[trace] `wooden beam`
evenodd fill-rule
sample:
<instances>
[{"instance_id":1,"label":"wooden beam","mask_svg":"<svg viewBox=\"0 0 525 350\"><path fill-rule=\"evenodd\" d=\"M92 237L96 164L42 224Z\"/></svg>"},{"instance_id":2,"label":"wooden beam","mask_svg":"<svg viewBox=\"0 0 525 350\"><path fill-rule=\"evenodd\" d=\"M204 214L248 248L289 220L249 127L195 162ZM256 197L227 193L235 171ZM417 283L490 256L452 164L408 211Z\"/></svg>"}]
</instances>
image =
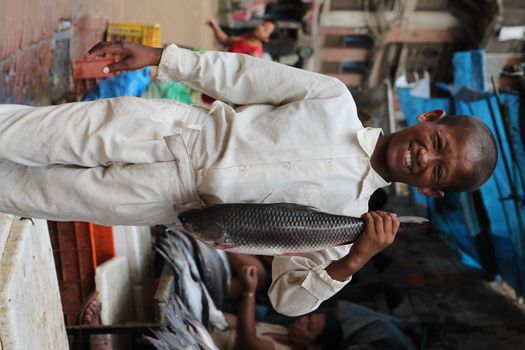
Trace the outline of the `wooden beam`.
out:
<instances>
[{"instance_id":1,"label":"wooden beam","mask_svg":"<svg viewBox=\"0 0 525 350\"><path fill-rule=\"evenodd\" d=\"M335 78L336 78L342 81L345 85L350 86L360 86L362 82L362 76L361 74L353 73L321 73Z\"/></svg>"},{"instance_id":2,"label":"wooden beam","mask_svg":"<svg viewBox=\"0 0 525 350\"><path fill-rule=\"evenodd\" d=\"M441 29L459 26L459 22L454 16L447 12L435 11L415 11L408 16L408 18L403 18L403 22L406 26L415 27L432 28ZM367 14L363 11L329 11L331 12L326 12L321 15L321 26L334 27L343 27L366 28L368 24L367 19ZM398 13L391 11L387 11L383 13L383 20L387 23L392 23L398 19ZM370 13L369 16L374 15L374 13Z\"/></svg>"},{"instance_id":3,"label":"wooden beam","mask_svg":"<svg viewBox=\"0 0 525 350\"><path fill-rule=\"evenodd\" d=\"M385 44L394 43L425 43L432 44L453 43L455 39L455 34L453 31L445 29L435 29L417 28L395 27L388 31L385 37Z\"/></svg>"},{"instance_id":4,"label":"wooden beam","mask_svg":"<svg viewBox=\"0 0 525 350\"><path fill-rule=\"evenodd\" d=\"M332 0L324 0L323 3L322 13L329 13L331 11L332 7Z\"/></svg>"},{"instance_id":5,"label":"wooden beam","mask_svg":"<svg viewBox=\"0 0 525 350\"><path fill-rule=\"evenodd\" d=\"M318 33L322 35L344 36L349 35L364 35L369 33L369 30L366 28L343 27L329 27L325 26L319 28Z\"/></svg>"},{"instance_id":6,"label":"wooden beam","mask_svg":"<svg viewBox=\"0 0 525 350\"><path fill-rule=\"evenodd\" d=\"M327 62L355 61L362 62L366 60L368 56L369 50L360 48L323 48L321 51L321 60Z\"/></svg>"},{"instance_id":7,"label":"wooden beam","mask_svg":"<svg viewBox=\"0 0 525 350\"><path fill-rule=\"evenodd\" d=\"M525 22L525 8L504 8L503 11L503 18L502 25L509 26L519 26L524 24Z\"/></svg>"}]
</instances>

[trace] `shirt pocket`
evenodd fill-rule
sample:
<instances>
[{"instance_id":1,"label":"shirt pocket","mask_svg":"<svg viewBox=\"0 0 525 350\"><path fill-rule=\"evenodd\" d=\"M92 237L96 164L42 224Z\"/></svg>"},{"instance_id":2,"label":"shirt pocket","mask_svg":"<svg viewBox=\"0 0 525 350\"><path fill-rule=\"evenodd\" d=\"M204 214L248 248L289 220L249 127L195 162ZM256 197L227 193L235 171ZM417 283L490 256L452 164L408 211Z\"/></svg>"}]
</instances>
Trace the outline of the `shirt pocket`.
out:
<instances>
[{"instance_id":1,"label":"shirt pocket","mask_svg":"<svg viewBox=\"0 0 525 350\"><path fill-rule=\"evenodd\" d=\"M280 202L291 203L295 203L314 207L319 208L321 201L321 190L320 185L314 183L300 182L289 184L272 194L271 194L265 202L272 202L276 203Z\"/></svg>"}]
</instances>

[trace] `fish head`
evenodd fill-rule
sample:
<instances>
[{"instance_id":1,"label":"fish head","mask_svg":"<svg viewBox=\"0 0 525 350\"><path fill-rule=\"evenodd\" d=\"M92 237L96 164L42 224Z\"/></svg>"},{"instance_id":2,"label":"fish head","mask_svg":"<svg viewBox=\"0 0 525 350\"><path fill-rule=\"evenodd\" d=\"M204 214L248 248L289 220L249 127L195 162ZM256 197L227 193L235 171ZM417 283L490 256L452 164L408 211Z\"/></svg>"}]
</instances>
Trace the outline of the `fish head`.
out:
<instances>
[{"instance_id":1,"label":"fish head","mask_svg":"<svg viewBox=\"0 0 525 350\"><path fill-rule=\"evenodd\" d=\"M221 224L217 222L214 215L210 214L199 208L192 209L189 209L182 212L177 216L185 231L200 240L206 242L219 242L224 235L224 230Z\"/></svg>"}]
</instances>

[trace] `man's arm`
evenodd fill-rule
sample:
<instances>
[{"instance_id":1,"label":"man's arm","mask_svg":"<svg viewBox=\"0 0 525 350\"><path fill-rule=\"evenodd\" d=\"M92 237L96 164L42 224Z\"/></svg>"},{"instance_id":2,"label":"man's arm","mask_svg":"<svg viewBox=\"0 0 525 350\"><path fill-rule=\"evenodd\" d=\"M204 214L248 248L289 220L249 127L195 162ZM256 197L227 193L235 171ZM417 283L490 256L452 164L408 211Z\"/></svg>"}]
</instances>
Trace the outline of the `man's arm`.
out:
<instances>
[{"instance_id":1,"label":"man's arm","mask_svg":"<svg viewBox=\"0 0 525 350\"><path fill-rule=\"evenodd\" d=\"M256 266L244 266L240 278L243 287L244 293L240 302L237 323L237 342L240 349L267 350L274 350L273 344L263 339L258 338L256 334L255 307L255 293L257 286L257 271Z\"/></svg>"},{"instance_id":2,"label":"man's arm","mask_svg":"<svg viewBox=\"0 0 525 350\"><path fill-rule=\"evenodd\" d=\"M399 222L395 214L380 212L373 212L362 215L366 225L365 231L351 248L347 246L334 247L323 251L310 253L303 256L283 257L275 257L272 268L272 284L268 293L273 306L279 312L291 316L298 316L316 310L323 301L329 299L346 285L350 280L353 274L359 270L366 262L380 251L393 242L399 226Z\"/></svg>"},{"instance_id":3,"label":"man's arm","mask_svg":"<svg viewBox=\"0 0 525 350\"><path fill-rule=\"evenodd\" d=\"M88 56L101 56L107 54L117 55L121 61L108 65L109 72L124 70L136 69L149 65L159 65L159 78L182 81L190 87L222 101L229 102L239 105L256 104L269 104L277 106L296 101L322 99L334 99L353 100L346 86L339 80L328 76L245 55L224 52L210 51L197 52L181 48L173 44L162 50L128 42L101 42L89 51Z\"/></svg>"}]
</instances>

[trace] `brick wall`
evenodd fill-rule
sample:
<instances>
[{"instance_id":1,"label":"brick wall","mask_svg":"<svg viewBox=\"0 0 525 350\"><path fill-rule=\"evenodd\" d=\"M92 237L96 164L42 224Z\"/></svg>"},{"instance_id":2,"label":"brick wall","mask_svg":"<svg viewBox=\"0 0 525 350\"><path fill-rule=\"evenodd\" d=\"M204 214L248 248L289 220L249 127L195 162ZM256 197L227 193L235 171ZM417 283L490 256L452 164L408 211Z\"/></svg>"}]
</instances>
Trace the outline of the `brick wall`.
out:
<instances>
[{"instance_id":1,"label":"brick wall","mask_svg":"<svg viewBox=\"0 0 525 350\"><path fill-rule=\"evenodd\" d=\"M71 13L70 0L3 0L0 15L0 103L17 103L37 105L49 104L66 92L69 85L70 76L66 74L69 70L63 70L57 75L56 65L69 65L71 59L81 57L90 46L102 39L106 22L105 18L84 16ZM62 54L56 56L55 31L60 21L65 19L70 20L73 25L70 36L64 40L70 40L67 55Z\"/></svg>"},{"instance_id":2,"label":"brick wall","mask_svg":"<svg viewBox=\"0 0 525 350\"><path fill-rule=\"evenodd\" d=\"M160 23L162 28L162 43L176 42L184 45L211 48L214 42L212 32L204 23L207 17L216 15L217 0L156 0L149 2L139 0L0 0L0 103L18 103L39 105L63 102L62 98L69 88L73 90L70 82L71 77L67 75L72 59L80 58L90 47L103 38L107 20L148 23ZM67 42L61 41L58 45L54 41L54 35L59 22L64 19L70 20L73 26Z\"/></svg>"}]
</instances>

